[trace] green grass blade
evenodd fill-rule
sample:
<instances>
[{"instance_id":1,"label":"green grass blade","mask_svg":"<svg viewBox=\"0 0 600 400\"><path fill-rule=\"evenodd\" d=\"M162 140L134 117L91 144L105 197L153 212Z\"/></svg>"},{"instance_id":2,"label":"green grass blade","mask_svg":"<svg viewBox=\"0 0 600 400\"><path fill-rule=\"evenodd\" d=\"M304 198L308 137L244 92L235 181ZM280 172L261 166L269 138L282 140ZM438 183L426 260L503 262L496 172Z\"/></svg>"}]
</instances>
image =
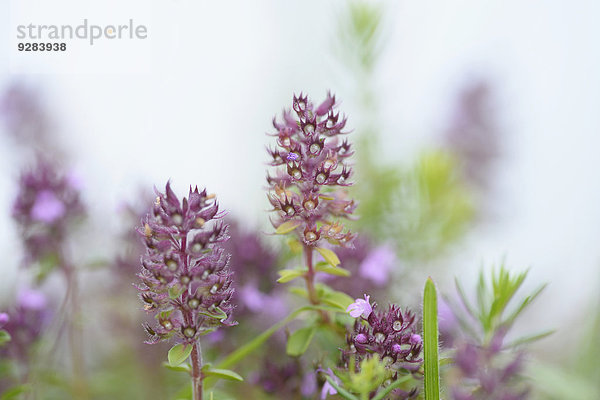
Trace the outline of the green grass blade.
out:
<instances>
[{"instance_id":1,"label":"green grass blade","mask_svg":"<svg viewBox=\"0 0 600 400\"><path fill-rule=\"evenodd\" d=\"M423 303L423 332L424 354L424 388L425 400L440 400L439 370L438 343L437 297L435 286L431 278L428 278L425 285Z\"/></svg>"}]
</instances>

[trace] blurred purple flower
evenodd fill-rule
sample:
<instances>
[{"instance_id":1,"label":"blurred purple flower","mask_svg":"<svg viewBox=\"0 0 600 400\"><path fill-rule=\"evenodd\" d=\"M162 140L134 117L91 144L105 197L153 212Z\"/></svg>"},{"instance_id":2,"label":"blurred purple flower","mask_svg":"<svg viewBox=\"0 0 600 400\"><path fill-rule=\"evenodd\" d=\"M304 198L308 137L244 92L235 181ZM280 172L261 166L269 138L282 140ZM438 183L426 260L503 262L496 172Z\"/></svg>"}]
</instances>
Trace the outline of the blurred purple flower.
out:
<instances>
[{"instance_id":1,"label":"blurred purple flower","mask_svg":"<svg viewBox=\"0 0 600 400\"><path fill-rule=\"evenodd\" d=\"M3 327L6 323L10 321L10 318L8 314L3 312L1 313L0 314L0 329L3 328Z\"/></svg>"},{"instance_id":2,"label":"blurred purple flower","mask_svg":"<svg viewBox=\"0 0 600 400\"><path fill-rule=\"evenodd\" d=\"M0 99L0 115L4 121L8 131L17 141L21 142L24 146L31 147L46 148L47 134L50 130L50 126L48 116L41 104L39 94L34 90L21 83L13 83L6 91Z\"/></svg>"},{"instance_id":3,"label":"blurred purple flower","mask_svg":"<svg viewBox=\"0 0 600 400\"><path fill-rule=\"evenodd\" d=\"M523 364L523 353L505 354L501 352L499 346L482 346L466 342L459 345L456 350L455 361L455 368L457 372L458 380L451 385L452 399L457 400L502 400L509 399L519 400L528 398L529 389L520 378L520 374Z\"/></svg>"},{"instance_id":4,"label":"blurred purple flower","mask_svg":"<svg viewBox=\"0 0 600 400\"><path fill-rule=\"evenodd\" d=\"M365 292L375 295L379 294L383 295L386 288L390 283L391 279L391 270L398 265L398 260L389 258L395 253L386 251L390 248L386 245L374 246L371 240L368 236L362 234L354 239L353 243L353 247L344 247L335 249L343 267L352 274L350 277L336 277L329 275L323 275L318 278L327 283L332 288L343 291L353 297L359 297ZM376 260L380 259L381 263ZM385 280L381 279L385 276Z\"/></svg>"},{"instance_id":5,"label":"blurred purple flower","mask_svg":"<svg viewBox=\"0 0 600 400\"><path fill-rule=\"evenodd\" d=\"M24 309L33 310L37 311L42 310L47 307L47 300L44 294L39 291L31 289L21 289L17 297L18 306Z\"/></svg>"},{"instance_id":6,"label":"blurred purple flower","mask_svg":"<svg viewBox=\"0 0 600 400\"><path fill-rule=\"evenodd\" d=\"M2 328L8 332L11 336L11 340L9 344L1 349L0 353L20 362L26 367L31 347L41 336L50 321L52 314L46 296L41 292L34 289L25 288L18 293L16 305L7 313L0 313L0 319L4 320Z\"/></svg>"},{"instance_id":7,"label":"blurred purple flower","mask_svg":"<svg viewBox=\"0 0 600 400\"><path fill-rule=\"evenodd\" d=\"M464 164L464 169L467 177L476 185L483 187L488 185L491 166L500 153L499 133L492 114L490 94L490 87L486 81L475 81L466 86L459 95L452 120L445 134L447 144Z\"/></svg>"},{"instance_id":8,"label":"blurred purple flower","mask_svg":"<svg viewBox=\"0 0 600 400\"><path fill-rule=\"evenodd\" d=\"M71 186L66 176L61 172L57 166L45 160L39 159L36 166L22 174L19 183L19 191L13 204L12 214L19 227L27 252L26 263L32 263L52 254L59 258L68 229L75 220L83 215L85 211L80 199L80 192Z\"/></svg>"},{"instance_id":9,"label":"blurred purple flower","mask_svg":"<svg viewBox=\"0 0 600 400\"><path fill-rule=\"evenodd\" d=\"M322 400L326 399L328 395L333 395L337 394L337 390L327 381L324 382L321 392L321 400ZM329 367L326 373L334 382L339 385L340 384L339 377L338 379Z\"/></svg>"},{"instance_id":10,"label":"blurred purple flower","mask_svg":"<svg viewBox=\"0 0 600 400\"><path fill-rule=\"evenodd\" d=\"M390 276L390 272L397 261L394 251L389 245L381 245L372 250L362 262L359 268L359 276L369 279L377 285L382 286L388 282Z\"/></svg>"},{"instance_id":11,"label":"blurred purple flower","mask_svg":"<svg viewBox=\"0 0 600 400\"><path fill-rule=\"evenodd\" d=\"M239 296L240 302L252 312L258 312L264 308L267 296L259 290L256 285L249 284L242 287L239 291Z\"/></svg>"},{"instance_id":12,"label":"blurred purple flower","mask_svg":"<svg viewBox=\"0 0 600 400\"><path fill-rule=\"evenodd\" d=\"M317 378L316 373L311 372L304 375L301 384L301 394L305 397L309 397L313 395L317 390Z\"/></svg>"},{"instance_id":13,"label":"blurred purple flower","mask_svg":"<svg viewBox=\"0 0 600 400\"><path fill-rule=\"evenodd\" d=\"M274 282L277 280L277 254L264 240L264 235L256 229L250 228L243 229L241 221L227 216L226 221L229 225L229 234L232 238L223 244L224 249L231 254L231 259L232 269L235 273L236 279L236 284L241 286L254 285L257 289L263 293L269 293L275 286ZM244 308L241 303L239 308Z\"/></svg>"},{"instance_id":14,"label":"blurred purple flower","mask_svg":"<svg viewBox=\"0 0 600 400\"><path fill-rule=\"evenodd\" d=\"M34 204L31 210L31 217L35 220L50 224L65 214L65 206L56 196L52 191L45 190L38 193Z\"/></svg>"}]
</instances>

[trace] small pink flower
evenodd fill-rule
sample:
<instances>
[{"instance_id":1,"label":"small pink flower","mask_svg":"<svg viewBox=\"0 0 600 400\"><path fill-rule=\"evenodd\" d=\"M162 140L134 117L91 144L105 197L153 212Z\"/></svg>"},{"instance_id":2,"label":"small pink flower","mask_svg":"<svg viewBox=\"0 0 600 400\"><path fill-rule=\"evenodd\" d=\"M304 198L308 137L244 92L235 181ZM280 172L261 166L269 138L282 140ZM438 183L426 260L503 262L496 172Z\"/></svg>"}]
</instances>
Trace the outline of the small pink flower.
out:
<instances>
[{"instance_id":1,"label":"small pink flower","mask_svg":"<svg viewBox=\"0 0 600 400\"><path fill-rule=\"evenodd\" d=\"M358 299L353 303L349 305L346 311L354 318L357 318L362 315L364 318L368 318L368 317L372 311L372 307L370 304L370 296L365 294L364 299Z\"/></svg>"}]
</instances>

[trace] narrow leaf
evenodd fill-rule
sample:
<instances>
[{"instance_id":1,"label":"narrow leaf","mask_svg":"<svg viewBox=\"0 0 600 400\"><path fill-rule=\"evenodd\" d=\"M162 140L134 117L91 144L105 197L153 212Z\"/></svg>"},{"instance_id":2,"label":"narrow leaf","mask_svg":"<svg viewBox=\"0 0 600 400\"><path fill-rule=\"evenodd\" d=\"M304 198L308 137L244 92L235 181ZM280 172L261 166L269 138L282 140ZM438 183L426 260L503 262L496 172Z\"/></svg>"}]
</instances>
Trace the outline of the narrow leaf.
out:
<instances>
[{"instance_id":1,"label":"narrow leaf","mask_svg":"<svg viewBox=\"0 0 600 400\"><path fill-rule=\"evenodd\" d=\"M327 265L317 265L315 268L316 271L323 272L331 275L347 277L351 275L350 271L346 270L342 268L336 267L329 265L325 264Z\"/></svg>"},{"instance_id":2,"label":"narrow leaf","mask_svg":"<svg viewBox=\"0 0 600 400\"><path fill-rule=\"evenodd\" d=\"M505 346L503 347L506 348L510 348L517 347L521 345L533 342L539 340L548 336L554 333L556 331L554 330L549 330L536 334L519 338L511 342Z\"/></svg>"},{"instance_id":3,"label":"narrow leaf","mask_svg":"<svg viewBox=\"0 0 600 400\"><path fill-rule=\"evenodd\" d=\"M183 364L183 363L177 366L172 366L168 363L166 362L162 365L166 368L173 371L180 372L185 372L190 373L191 369L189 365L187 364Z\"/></svg>"},{"instance_id":4,"label":"narrow leaf","mask_svg":"<svg viewBox=\"0 0 600 400\"><path fill-rule=\"evenodd\" d=\"M335 267L340 264L340 261L336 253L329 249L325 248L318 247L316 249L331 266Z\"/></svg>"},{"instance_id":5,"label":"narrow leaf","mask_svg":"<svg viewBox=\"0 0 600 400\"><path fill-rule=\"evenodd\" d=\"M320 298L321 301L326 304L338 308L340 311L345 312L349 305L355 301L351 297L346 294L342 292L336 291L330 289L323 294Z\"/></svg>"},{"instance_id":6,"label":"narrow leaf","mask_svg":"<svg viewBox=\"0 0 600 400\"><path fill-rule=\"evenodd\" d=\"M183 363L190 355L194 346L191 345L177 344L170 349L168 353L168 361L170 366L176 367Z\"/></svg>"},{"instance_id":7,"label":"narrow leaf","mask_svg":"<svg viewBox=\"0 0 600 400\"><path fill-rule=\"evenodd\" d=\"M439 377L438 340L437 303L437 296L435 286L431 278L428 278L425 285L423 303L423 329L424 351L424 388L425 400L439 400L440 396Z\"/></svg>"},{"instance_id":8,"label":"narrow leaf","mask_svg":"<svg viewBox=\"0 0 600 400\"><path fill-rule=\"evenodd\" d=\"M314 326L310 326L299 329L289 336L286 347L286 353L291 356L299 356L303 354L307 349L315 333L316 329Z\"/></svg>"},{"instance_id":9,"label":"narrow leaf","mask_svg":"<svg viewBox=\"0 0 600 400\"><path fill-rule=\"evenodd\" d=\"M291 281L305 274L306 270L299 270L286 269L278 271L278 273L281 277L277 280L277 282L282 283L286 283Z\"/></svg>"},{"instance_id":10,"label":"narrow leaf","mask_svg":"<svg viewBox=\"0 0 600 400\"><path fill-rule=\"evenodd\" d=\"M520 305L503 323L503 325L510 326L526 307L534 301L537 297L547 286L547 284L543 284L531 294L524 299Z\"/></svg>"},{"instance_id":11,"label":"narrow leaf","mask_svg":"<svg viewBox=\"0 0 600 400\"><path fill-rule=\"evenodd\" d=\"M403 377L402 377L392 383L377 393L375 397L371 400L381 400L385 399L385 397L395 389L399 387L405 382L411 379L412 379L412 375L408 375Z\"/></svg>"},{"instance_id":12,"label":"narrow leaf","mask_svg":"<svg viewBox=\"0 0 600 400\"><path fill-rule=\"evenodd\" d=\"M206 376L212 376L217 378L235 381L239 381L241 382L245 380L240 376L240 375L233 371L226 369L211 369L202 372Z\"/></svg>"},{"instance_id":13,"label":"narrow leaf","mask_svg":"<svg viewBox=\"0 0 600 400\"><path fill-rule=\"evenodd\" d=\"M295 221L291 220L286 222L285 222L278 226L275 232L277 234L286 234L291 232L297 228L301 223L300 221Z\"/></svg>"},{"instance_id":14,"label":"narrow leaf","mask_svg":"<svg viewBox=\"0 0 600 400\"><path fill-rule=\"evenodd\" d=\"M330 385L336 390L338 395L339 395L345 399L350 400L360 400L355 396L343 388L338 385L333 378L326 374L325 378Z\"/></svg>"}]
</instances>

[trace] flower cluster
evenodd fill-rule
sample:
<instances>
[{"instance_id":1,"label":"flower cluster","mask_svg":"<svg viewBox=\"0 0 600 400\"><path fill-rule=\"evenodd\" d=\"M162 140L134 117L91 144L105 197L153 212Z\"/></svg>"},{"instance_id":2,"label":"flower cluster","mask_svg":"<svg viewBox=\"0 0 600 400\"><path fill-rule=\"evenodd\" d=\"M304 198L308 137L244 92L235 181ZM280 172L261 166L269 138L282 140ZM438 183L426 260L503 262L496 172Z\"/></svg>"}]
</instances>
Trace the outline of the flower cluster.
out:
<instances>
[{"instance_id":1,"label":"flower cluster","mask_svg":"<svg viewBox=\"0 0 600 400\"><path fill-rule=\"evenodd\" d=\"M14 202L12 214L21 231L30 262L35 262L48 255L59 252L66 235L67 229L73 221L84 214L84 208L80 198L80 182L73 174L61 174L57 167L41 159L33 169L22 174L19 184L19 192Z\"/></svg>"},{"instance_id":2,"label":"flower cluster","mask_svg":"<svg viewBox=\"0 0 600 400\"><path fill-rule=\"evenodd\" d=\"M189 196L180 201L167 182L165 194L157 191L157 197L151 212L146 216L139 231L144 240L146 252L142 259L142 270L139 276L143 283L137 286L146 311L156 313L157 324L153 326L146 324L145 328L150 337L147 343L154 343L176 336L180 342L194 343L198 337L211 331L222 325L230 326L236 324L230 319L233 307L230 300L233 293L232 274L228 265L229 256L220 245L228 239L227 226L222 220L223 213L220 213L214 195L207 195L206 190L190 189Z\"/></svg>"},{"instance_id":3,"label":"flower cluster","mask_svg":"<svg viewBox=\"0 0 600 400\"><path fill-rule=\"evenodd\" d=\"M346 194L341 188L351 185L349 179L353 172L347 160L353 153L349 141L340 139L347 120L335 112L335 97L329 94L324 102L315 108L305 95L293 97L293 109L295 118L290 110L284 112L282 121L273 120L273 125L277 131L273 136L277 136L276 147L268 150L271 157L270 165L277 168L275 176L267 175L270 202L280 217L272 223L277 228L288 222L285 227L300 228L302 241L308 246L317 246L318 242L324 239L333 244L348 245L355 236L345 229L343 225L334 219L350 217L356 207L355 201L347 199Z\"/></svg>"},{"instance_id":4,"label":"flower cluster","mask_svg":"<svg viewBox=\"0 0 600 400\"><path fill-rule=\"evenodd\" d=\"M458 372L458 381L451 385L451 392L453 400L519 400L528 398L529 390L527 386L522 383L519 375L523 366L523 353L505 354L501 352L503 335L497 334L491 344L486 346L481 346L470 343L463 343L457 346L455 358L455 368Z\"/></svg>"},{"instance_id":5,"label":"flower cluster","mask_svg":"<svg viewBox=\"0 0 600 400\"><path fill-rule=\"evenodd\" d=\"M416 331L415 314L408 310L402 311L399 306L391 304L386 311L377 310L377 303L371 304L369 296L365 295L365 299L358 299L347 308L350 315L356 318L353 331L347 335L348 348L342 351L342 360L346 369L350 366L350 358L354 357L356 366L364 359L377 354L389 371L391 380L396 380L401 374L413 373L418 371L423 361L421 354L423 344L421 337ZM394 392L402 398L407 398L417 393L416 389L410 392L403 392L398 389Z\"/></svg>"}]
</instances>

